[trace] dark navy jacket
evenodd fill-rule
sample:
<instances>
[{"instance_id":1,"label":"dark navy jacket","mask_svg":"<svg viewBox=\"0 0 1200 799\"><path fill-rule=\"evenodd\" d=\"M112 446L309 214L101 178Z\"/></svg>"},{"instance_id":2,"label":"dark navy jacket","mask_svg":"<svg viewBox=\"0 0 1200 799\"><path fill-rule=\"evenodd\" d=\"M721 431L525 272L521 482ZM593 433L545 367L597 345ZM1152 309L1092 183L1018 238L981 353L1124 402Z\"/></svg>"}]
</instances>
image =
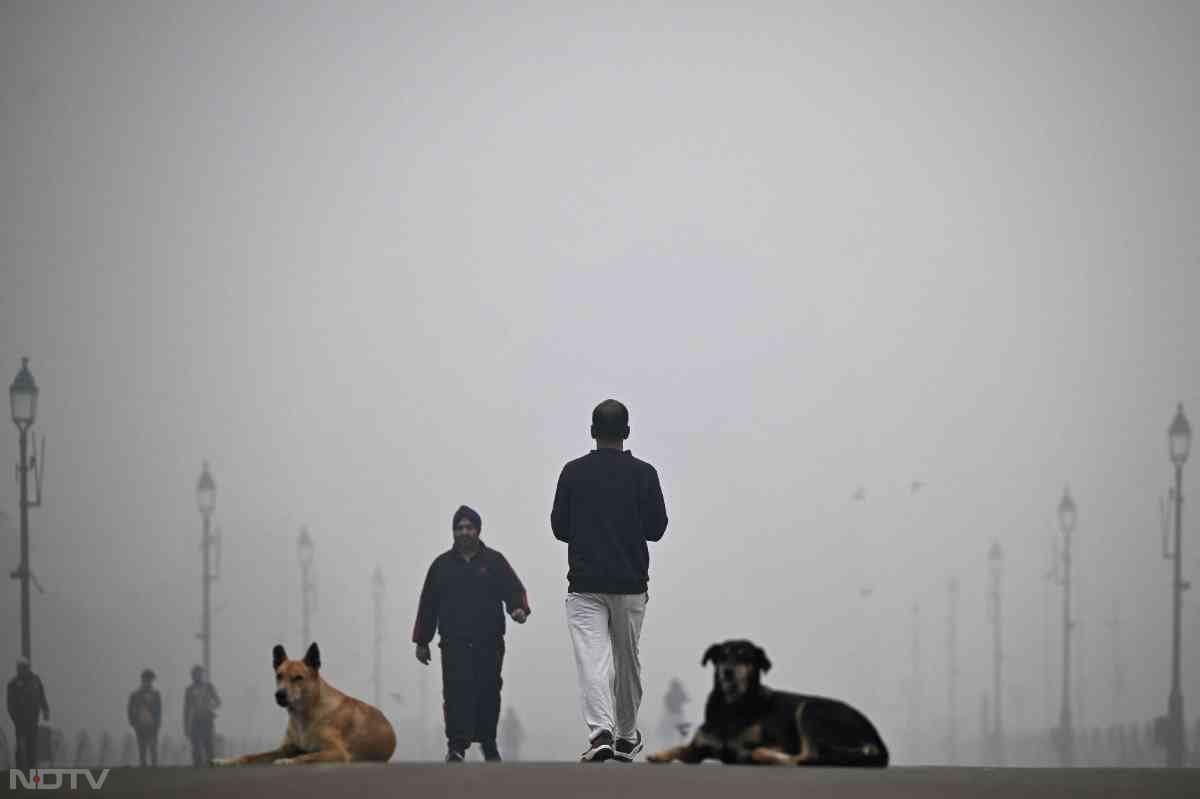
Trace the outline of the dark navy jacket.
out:
<instances>
[{"instance_id":1,"label":"dark navy jacket","mask_svg":"<svg viewBox=\"0 0 1200 799\"><path fill-rule=\"evenodd\" d=\"M653 466L632 456L628 450L600 448L566 464L559 478L551 516L551 525L555 538L568 543L569 591L620 594L638 594L646 592L648 583L649 557L647 542L661 540L668 522L659 476Z\"/></svg>"}]
</instances>

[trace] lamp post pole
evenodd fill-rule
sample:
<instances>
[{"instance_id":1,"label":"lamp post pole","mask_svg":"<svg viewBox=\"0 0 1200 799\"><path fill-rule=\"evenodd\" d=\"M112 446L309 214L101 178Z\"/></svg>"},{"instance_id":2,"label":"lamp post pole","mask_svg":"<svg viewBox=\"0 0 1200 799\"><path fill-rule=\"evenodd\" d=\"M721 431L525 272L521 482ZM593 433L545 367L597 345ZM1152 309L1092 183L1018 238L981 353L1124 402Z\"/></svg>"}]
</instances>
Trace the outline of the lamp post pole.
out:
<instances>
[{"instance_id":1,"label":"lamp post pole","mask_svg":"<svg viewBox=\"0 0 1200 799\"><path fill-rule=\"evenodd\" d=\"M1002 664L1003 658L1002 647L1001 624L1002 619L1001 606L1002 551L997 541L993 541L988 553L990 577L989 605L990 619L993 629L993 707L991 736L992 740L991 753L993 764L1000 766L1005 765L1005 752L1002 722Z\"/></svg>"},{"instance_id":2,"label":"lamp post pole","mask_svg":"<svg viewBox=\"0 0 1200 799\"><path fill-rule=\"evenodd\" d=\"M202 662L207 680L212 682L211 661L211 584L214 578L211 568L211 549L213 537L211 533L211 518L215 505L215 497L216 487L206 460L202 466L202 472L196 487L198 507L202 517L202 629L198 636L202 643Z\"/></svg>"},{"instance_id":3,"label":"lamp post pole","mask_svg":"<svg viewBox=\"0 0 1200 799\"><path fill-rule=\"evenodd\" d=\"M377 566L373 576L374 621L373 682L375 707L381 707L382 653L384 619L383 618L384 580L381 568Z\"/></svg>"},{"instance_id":4,"label":"lamp post pole","mask_svg":"<svg viewBox=\"0 0 1200 799\"><path fill-rule=\"evenodd\" d=\"M315 585L312 579L312 566L314 554L314 544L307 527L301 527L297 544L298 555L301 569L302 629L302 646L307 646L312 642L310 625L312 613L315 609Z\"/></svg>"},{"instance_id":5,"label":"lamp post pole","mask_svg":"<svg viewBox=\"0 0 1200 799\"><path fill-rule=\"evenodd\" d=\"M1072 725L1070 699L1071 695L1070 682L1070 635L1073 625L1070 612L1071 542L1071 534L1075 526L1077 515L1076 505L1070 495L1069 489L1065 489L1058 508L1059 520L1063 535L1062 564L1063 612L1062 702L1060 711L1059 734L1060 761L1062 766L1067 767L1074 765L1074 741Z\"/></svg>"},{"instance_id":6,"label":"lamp post pole","mask_svg":"<svg viewBox=\"0 0 1200 799\"><path fill-rule=\"evenodd\" d=\"M957 762L957 681L958 675L957 652L957 617L960 586L957 578L950 578L948 585L949 598L947 647L948 651L948 763L954 766Z\"/></svg>"},{"instance_id":7,"label":"lamp post pole","mask_svg":"<svg viewBox=\"0 0 1200 799\"><path fill-rule=\"evenodd\" d=\"M1181 570L1182 516L1182 471L1190 446L1190 427L1180 404L1168 431L1171 458L1174 465L1174 550L1166 556L1173 560L1172 593L1173 597L1171 687L1168 703L1166 765L1175 768L1183 766L1184 754L1184 734L1183 701L1181 686L1181 606L1182 594L1189 586L1182 578Z\"/></svg>"},{"instance_id":8,"label":"lamp post pole","mask_svg":"<svg viewBox=\"0 0 1200 799\"><path fill-rule=\"evenodd\" d=\"M29 557L29 528L28 509L41 506L41 468L38 464L36 443L33 457L29 455L28 432L35 421L38 389L28 366L29 359L23 356L21 368L10 386L10 402L12 419L19 432L19 461L17 465L19 488L20 562L18 569L10 573L11 578L20 580L21 602L21 655L31 661L31 628L30 583L32 576ZM28 491L28 475L31 470L35 473L36 498L31 500Z\"/></svg>"}]
</instances>

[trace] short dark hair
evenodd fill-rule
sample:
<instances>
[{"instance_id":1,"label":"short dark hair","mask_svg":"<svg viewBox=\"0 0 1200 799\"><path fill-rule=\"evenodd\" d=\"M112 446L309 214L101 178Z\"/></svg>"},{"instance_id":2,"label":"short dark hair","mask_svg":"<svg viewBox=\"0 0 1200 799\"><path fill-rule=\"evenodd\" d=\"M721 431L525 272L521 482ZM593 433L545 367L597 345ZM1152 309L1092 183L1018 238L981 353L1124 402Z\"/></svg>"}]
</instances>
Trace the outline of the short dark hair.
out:
<instances>
[{"instance_id":1,"label":"short dark hair","mask_svg":"<svg viewBox=\"0 0 1200 799\"><path fill-rule=\"evenodd\" d=\"M629 434L629 413L625 405L614 399L606 399L595 407L592 413L592 437L598 440L625 440Z\"/></svg>"}]
</instances>

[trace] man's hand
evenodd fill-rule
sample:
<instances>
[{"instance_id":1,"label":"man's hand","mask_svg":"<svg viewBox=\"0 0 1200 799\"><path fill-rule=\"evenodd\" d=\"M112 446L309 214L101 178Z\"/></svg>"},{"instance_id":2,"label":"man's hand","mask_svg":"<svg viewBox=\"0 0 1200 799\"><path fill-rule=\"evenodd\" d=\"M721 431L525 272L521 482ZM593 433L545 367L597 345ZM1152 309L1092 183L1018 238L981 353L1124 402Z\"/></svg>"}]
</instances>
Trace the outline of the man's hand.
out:
<instances>
[{"instance_id":1,"label":"man's hand","mask_svg":"<svg viewBox=\"0 0 1200 799\"><path fill-rule=\"evenodd\" d=\"M428 665L431 660L431 653L428 645L417 644L416 646L415 655L417 660L424 665Z\"/></svg>"},{"instance_id":2,"label":"man's hand","mask_svg":"<svg viewBox=\"0 0 1200 799\"><path fill-rule=\"evenodd\" d=\"M527 619L527 612L522 608L519 607L512 610L510 614L512 619L519 624L523 624Z\"/></svg>"}]
</instances>

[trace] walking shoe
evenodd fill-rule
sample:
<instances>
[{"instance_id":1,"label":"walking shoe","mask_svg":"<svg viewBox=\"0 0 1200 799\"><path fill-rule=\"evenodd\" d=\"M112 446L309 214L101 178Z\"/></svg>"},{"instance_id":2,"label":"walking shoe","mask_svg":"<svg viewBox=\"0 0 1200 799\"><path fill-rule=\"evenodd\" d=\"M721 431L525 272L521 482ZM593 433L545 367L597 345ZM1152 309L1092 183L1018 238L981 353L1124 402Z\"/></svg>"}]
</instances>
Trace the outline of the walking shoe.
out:
<instances>
[{"instance_id":1,"label":"walking shoe","mask_svg":"<svg viewBox=\"0 0 1200 799\"><path fill-rule=\"evenodd\" d=\"M446 763L463 763L465 760L465 752L451 748L448 751L445 760Z\"/></svg>"},{"instance_id":2,"label":"walking shoe","mask_svg":"<svg viewBox=\"0 0 1200 799\"><path fill-rule=\"evenodd\" d=\"M614 754L612 734L606 731L602 731L591 740L589 748L580 756L580 762L603 762L613 758Z\"/></svg>"},{"instance_id":3,"label":"walking shoe","mask_svg":"<svg viewBox=\"0 0 1200 799\"><path fill-rule=\"evenodd\" d=\"M482 752L485 762L502 762L502 758L495 743L496 742L485 742L481 744Z\"/></svg>"},{"instance_id":4,"label":"walking shoe","mask_svg":"<svg viewBox=\"0 0 1200 799\"><path fill-rule=\"evenodd\" d=\"M642 751L644 744L643 737L640 730L635 730L633 739L617 738L615 745L615 751L614 756L616 760L623 762L632 762L637 754Z\"/></svg>"}]
</instances>

